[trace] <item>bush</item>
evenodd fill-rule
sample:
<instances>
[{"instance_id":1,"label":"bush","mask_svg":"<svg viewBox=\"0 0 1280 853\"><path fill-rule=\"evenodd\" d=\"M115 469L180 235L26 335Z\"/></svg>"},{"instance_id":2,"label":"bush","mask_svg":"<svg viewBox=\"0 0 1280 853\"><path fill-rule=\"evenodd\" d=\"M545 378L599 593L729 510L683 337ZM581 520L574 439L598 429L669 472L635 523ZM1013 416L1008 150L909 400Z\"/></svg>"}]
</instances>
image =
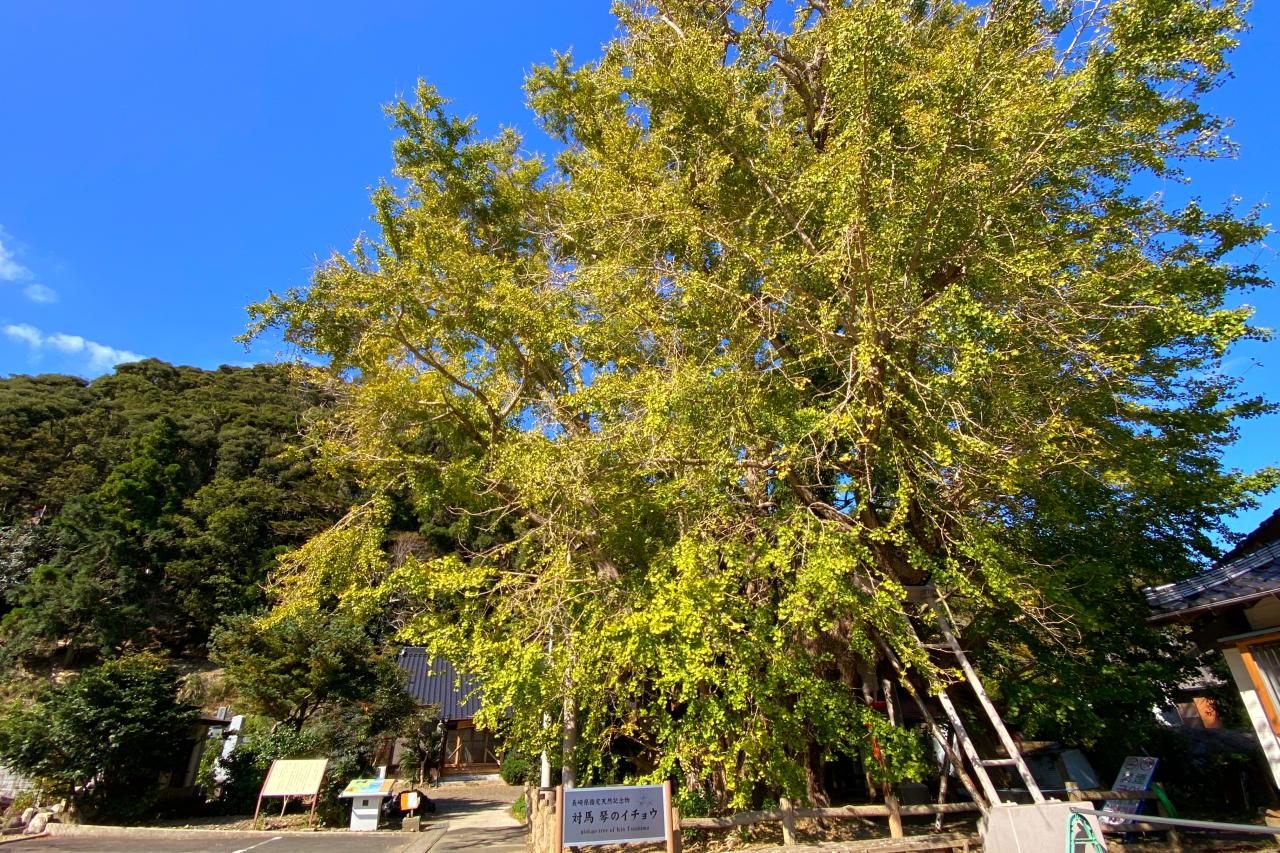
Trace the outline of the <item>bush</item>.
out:
<instances>
[{"instance_id":1,"label":"bush","mask_svg":"<svg viewBox=\"0 0 1280 853\"><path fill-rule=\"evenodd\" d=\"M218 760L217 764L225 778L220 789L219 801L223 810L231 814L245 814L253 811L264 780L273 761L282 758L310 758L322 756L325 752L321 739L315 731L281 727L273 730L265 727L265 722L258 721L248 726L241 741L227 758Z\"/></svg>"},{"instance_id":2,"label":"bush","mask_svg":"<svg viewBox=\"0 0 1280 853\"><path fill-rule=\"evenodd\" d=\"M540 759L534 759L527 754L517 749L510 749L504 754L500 767L499 774L503 781L510 785L538 784L540 780Z\"/></svg>"},{"instance_id":3,"label":"bush","mask_svg":"<svg viewBox=\"0 0 1280 853\"><path fill-rule=\"evenodd\" d=\"M1251 816L1258 809L1271 804L1273 796L1264 758L1256 740L1250 735L1225 729L1200 729L1177 727L1159 731L1150 743L1150 753L1161 758L1154 780L1163 784L1174 804L1184 816L1210 818Z\"/></svg>"},{"instance_id":4,"label":"bush","mask_svg":"<svg viewBox=\"0 0 1280 853\"><path fill-rule=\"evenodd\" d=\"M30 703L12 705L0 715L0 761L32 779L44 780L86 817L99 822L129 823L152 814L164 776L186 747L186 735L195 718L195 708L178 700L179 678L176 671L156 655L144 654L116 659L87 670L68 684L45 686Z\"/></svg>"}]
</instances>

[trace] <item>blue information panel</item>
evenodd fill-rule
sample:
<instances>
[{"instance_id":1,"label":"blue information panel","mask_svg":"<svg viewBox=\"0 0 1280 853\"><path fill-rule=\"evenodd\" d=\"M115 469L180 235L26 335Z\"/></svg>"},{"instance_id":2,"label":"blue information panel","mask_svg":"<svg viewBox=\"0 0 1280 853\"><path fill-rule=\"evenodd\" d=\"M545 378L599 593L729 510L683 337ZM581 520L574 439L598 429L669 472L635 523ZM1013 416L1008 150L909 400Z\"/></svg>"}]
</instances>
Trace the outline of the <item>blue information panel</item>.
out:
<instances>
[{"instance_id":1,"label":"blue information panel","mask_svg":"<svg viewBox=\"0 0 1280 853\"><path fill-rule=\"evenodd\" d=\"M585 846L611 844L665 842L669 815L664 798L664 785L644 786L622 786L567 789L563 791L563 845L568 846Z\"/></svg>"}]
</instances>

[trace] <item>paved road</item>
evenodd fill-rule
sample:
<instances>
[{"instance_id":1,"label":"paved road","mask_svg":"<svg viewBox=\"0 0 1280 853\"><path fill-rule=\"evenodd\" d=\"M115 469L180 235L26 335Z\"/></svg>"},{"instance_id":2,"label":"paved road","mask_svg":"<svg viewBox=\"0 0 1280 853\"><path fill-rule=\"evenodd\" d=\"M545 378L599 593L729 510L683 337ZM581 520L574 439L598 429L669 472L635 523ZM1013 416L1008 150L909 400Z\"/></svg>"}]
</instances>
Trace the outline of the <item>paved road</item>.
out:
<instances>
[{"instance_id":1,"label":"paved road","mask_svg":"<svg viewBox=\"0 0 1280 853\"><path fill-rule=\"evenodd\" d=\"M266 853L407 853L424 848L427 838L396 833L232 833L212 831L177 831L155 832L137 831L101 835L71 834L28 839L0 847L3 853L139 853Z\"/></svg>"},{"instance_id":2,"label":"paved road","mask_svg":"<svg viewBox=\"0 0 1280 853\"><path fill-rule=\"evenodd\" d=\"M458 785L432 789L429 794L438 807L421 833L269 832L104 829L97 832L88 830L25 840L11 845L0 846L0 853L153 853L427 853L523 853L526 847L525 829L510 816L509 807L521 789L500 785Z\"/></svg>"},{"instance_id":3,"label":"paved road","mask_svg":"<svg viewBox=\"0 0 1280 853\"><path fill-rule=\"evenodd\" d=\"M429 792L437 807L434 820L447 826L444 836L431 848L431 853L521 853L527 848L525 830L510 814L510 806L522 789L501 784L460 784L442 786Z\"/></svg>"}]
</instances>

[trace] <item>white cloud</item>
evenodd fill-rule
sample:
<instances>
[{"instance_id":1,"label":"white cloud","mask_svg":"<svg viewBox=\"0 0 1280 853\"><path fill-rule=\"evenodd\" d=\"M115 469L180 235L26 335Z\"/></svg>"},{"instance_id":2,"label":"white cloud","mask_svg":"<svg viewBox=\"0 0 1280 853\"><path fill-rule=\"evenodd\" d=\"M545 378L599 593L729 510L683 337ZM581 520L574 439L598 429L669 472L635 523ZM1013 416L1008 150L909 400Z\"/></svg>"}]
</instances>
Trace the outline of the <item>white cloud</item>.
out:
<instances>
[{"instance_id":1,"label":"white cloud","mask_svg":"<svg viewBox=\"0 0 1280 853\"><path fill-rule=\"evenodd\" d=\"M58 299L58 295L56 291L42 284L32 284L23 289L24 294L33 302L44 304L56 302Z\"/></svg>"},{"instance_id":2,"label":"white cloud","mask_svg":"<svg viewBox=\"0 0 1280 853\"><path fill-rule=\"evenodd\" d=\"M5 326L4 330L7 335L14 339L24 341L34 348L39 348L42 344L43 340L42 336L38 330L30 325L22 324L18 325L9 325Z\"/></svg>"},{"instance_id":3,"label":"white cloud","mask_svg":"<svg viewBox=\"0 0 1280 853\"><path fill-rule=\"evenodd\" d=\"M4 245L5 233L0 227L0 281L17 281L29 279L32 274L30 270L16 261L11 250Z\"/></svg>"},{"instance_id":4,"label":"white cloud","mask_svg":"<svg viewBox=\"0 0 1280 853\"><path fill-rule=\"evenodd\" d=\"M11 324L3 327L3 333L14 340L24 342L36 351L53 350L69 355L86 357L89 370L97 372L104 372L117 364L141 360L145 357L127 350L119 349L88 340L81 336L58 333L46 335L36 328L27 324Z\"/></svg>"}]
</instances>

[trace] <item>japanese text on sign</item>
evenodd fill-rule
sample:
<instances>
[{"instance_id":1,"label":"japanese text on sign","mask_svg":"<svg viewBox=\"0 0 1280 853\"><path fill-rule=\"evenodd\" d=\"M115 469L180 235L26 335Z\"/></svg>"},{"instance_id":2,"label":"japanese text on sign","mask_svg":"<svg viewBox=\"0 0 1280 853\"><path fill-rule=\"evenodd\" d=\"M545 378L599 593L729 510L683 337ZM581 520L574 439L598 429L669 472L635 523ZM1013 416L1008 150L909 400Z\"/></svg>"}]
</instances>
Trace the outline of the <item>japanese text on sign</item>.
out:
<instances>
[{"instance_id":1,"label":"japanese text on sign","mask_svg":"<svg viewBox=\"0 0 1280 853\"><path fill-rule=\"evenodd\" d=\"M660 785L568 789L563 792L563 844L567 846L583 846L625 843L665 841L667 815L664 805L664 788Z\"/></svg>"}]
</instances>

